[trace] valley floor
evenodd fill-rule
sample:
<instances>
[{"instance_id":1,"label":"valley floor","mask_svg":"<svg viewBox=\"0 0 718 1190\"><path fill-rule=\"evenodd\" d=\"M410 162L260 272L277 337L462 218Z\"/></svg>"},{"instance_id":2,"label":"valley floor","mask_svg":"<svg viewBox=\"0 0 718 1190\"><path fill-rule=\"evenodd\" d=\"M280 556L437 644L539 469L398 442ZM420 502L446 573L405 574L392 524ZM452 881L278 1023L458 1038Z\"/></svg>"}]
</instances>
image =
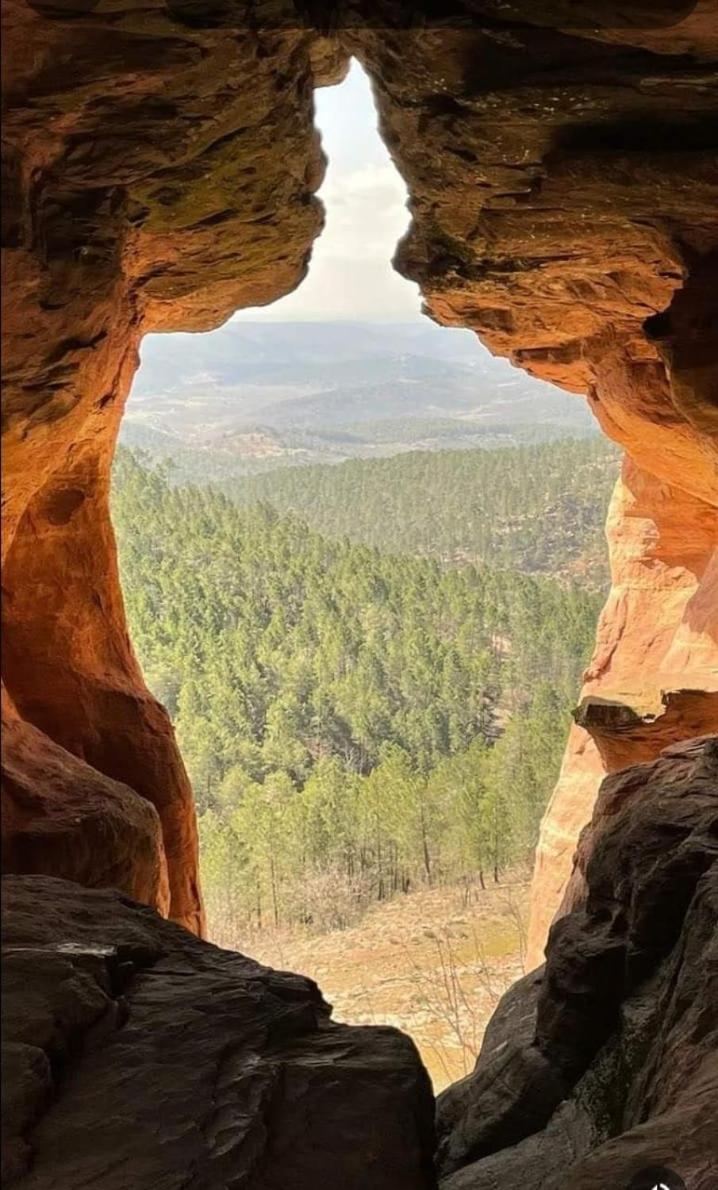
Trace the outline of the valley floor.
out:
<instances>
[{"instance_id":1,"label":"valley floor","mask_svg":"<svg viewBox=\"0 0 718 1190\"><path fill-rule=\"evenodd\" d=\"M250 941L224 937L220 922L210 934L219 945L232 946L275 968L298 971L314 978L333 1007L335 1019L354 1024L391 1024L411 1034L430 1073L436 1093L472 1069L487 1022L503 992L523 973L523 944L528 901L528 876L522 872L509 875L500 885L487 884L487 888L454 886L418 891L374 907L353 928L317 935L281 932L256 934Z\"/></svg>"}]
</instances>

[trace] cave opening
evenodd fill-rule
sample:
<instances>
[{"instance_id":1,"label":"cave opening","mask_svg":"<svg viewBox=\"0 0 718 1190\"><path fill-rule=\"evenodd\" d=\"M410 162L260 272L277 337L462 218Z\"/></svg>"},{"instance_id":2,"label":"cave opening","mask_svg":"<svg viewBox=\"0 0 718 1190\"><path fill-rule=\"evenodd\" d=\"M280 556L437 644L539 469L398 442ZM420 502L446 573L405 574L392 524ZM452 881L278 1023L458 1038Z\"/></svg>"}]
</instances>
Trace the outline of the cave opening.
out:
<instances>
[{"instance_id":1,"label":"cave opening","mask_svg":"<svg viewBox=\"0 0 718 1190\"><path fill-rule=\"evenodd\" d=\"M201 877L209 938L276 967L300 970L318 980L342 1021L397 1024L413 1034L438 1090L474 1067L485 1024L503 992L525 969L529 873L540 818L553 786L607 576L602 524L618 461L582 401L491 357L471 331L437 326L421 312L418 288L398 275L390 261L408 223L407 190L381 138L368 77L354 60L343 83L315 93L316 120L329 166L319 193L327 218L301 285L268 307L241 310L216 332L148 336L122 425L114 475L113 511L129 630L150 690L169 710L198 808Z\"/></svg>"},{"instance_id":2,"label":"cave opening","mask_svg":"<svg viewBox=\"0 0 718 1190\"><path fill-rule=\"evenodd\" d=\"M227 1186L395 1190L667 1184L714 1190L717 710L716 352L712 351L718 238L710 5L611 3L579 24L576 4L455 3L458 27L434 6L391 4L366 2L367 26L246 28L235 4L49 4L8 0L3 155L4 376L3 477L3 1180L32 1187ZM353 931L345 894L369 901L387 950L407 950L404 909L421 904L411 925L454 998L438 1010L439 1034L462 1029L463 983L429 908L458 876L451 927L462 931L485 898L505 896L517 855L569 725L555 695L574 690L593 591L575 592L598 563L571 550L602 485L596 459L553 439L474 451L428 449L428 429L453 439L475 430L479 365L454 359L460 331L435 329L442 395L463 375L473 403L424 416L399 454L292 468L268 465L267 438L246 424L232 446L263 460L259 473L210 484L207 441L155 467L120 457L127 502L117 521L130 617L125 616L109 509L110 469L121 416L144 333L209 331L241 309L265 308L298 285L321 227L313 90L335 83L353 52L371 75L385 139L411 194L411 229L398 260L440 327L464 328L535 376L580 393L623 458L607 516L611 579L559 777L540 831L532 884L526 969L496 1008L475 1070L436 1098L414 1044L400 1029L347 1025L330 974L333 949ZM128 632L155 688L171 708L198 793L211 934L227 869L249 878L234 892L245 948L294 917L309 958L296 961L283 934L271 968L209 943L197 872L197 807L168 713L147 688ZM383 967L373 942L355 952L366 1020L401 1020L417 1037L427 1018L426 970L414 951L412 1013L392 1014L393 974L374 995L368 977ZM404 350L383 400L421 391ZM357 362L386 343L374 322L349 377L368 401ZM367 446L355 419L334 425L328 443ZM438 1087L445 1080L436 1028L421 1043ZM313 980L275 968L315 970L339 1010L334 1018ZM494 988L485 914L479 967ZM539 407L514 387L503 410Z\"/></svg>"}]
</instances>

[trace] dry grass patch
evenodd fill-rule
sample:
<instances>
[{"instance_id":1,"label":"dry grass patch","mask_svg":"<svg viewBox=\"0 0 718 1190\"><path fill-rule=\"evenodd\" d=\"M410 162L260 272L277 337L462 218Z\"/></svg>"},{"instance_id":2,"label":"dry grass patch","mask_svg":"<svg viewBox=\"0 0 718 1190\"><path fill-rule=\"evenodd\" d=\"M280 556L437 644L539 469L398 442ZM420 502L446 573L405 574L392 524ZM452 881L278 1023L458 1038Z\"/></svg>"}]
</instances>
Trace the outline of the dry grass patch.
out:
<instances>
[{"instance_id":1,"label":"dry grass patch","mask_svg":"<svg viewBox=\"0 0 718 1190\"><path fill-rule=\"evenodd\" d=\"M487 1021L504 991L522 974L528 885L522 875L484 890L473 886L430 889L409 894L372 908L355 927L318 935L281 932L257 935L243 948L257 959L272 966L299 971L315 979L334 1008L335 1019L357 1024L392 1024L413 1036L437 1091L472 1070Z\"/></svg>"}]
</instances>

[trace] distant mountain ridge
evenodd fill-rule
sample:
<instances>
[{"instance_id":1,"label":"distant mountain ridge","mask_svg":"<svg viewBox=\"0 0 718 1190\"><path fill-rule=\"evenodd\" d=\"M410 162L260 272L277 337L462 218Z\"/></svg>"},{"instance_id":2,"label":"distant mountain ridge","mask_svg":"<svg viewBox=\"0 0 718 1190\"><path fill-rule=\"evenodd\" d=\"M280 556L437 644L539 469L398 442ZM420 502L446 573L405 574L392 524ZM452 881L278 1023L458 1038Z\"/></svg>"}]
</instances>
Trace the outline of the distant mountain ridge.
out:
<instances>
[{"instance_id":1,"label":"distant mountain ridge","mask_svg":"<svg viewBox=\"0 0 718 1190\"><path fill-rule=\"evenodd\" d=\"M214 461L221 471L234 460L236 473L291 463L335 462L350 458L394 454L416 446L437 450L451 446L503 445L590 434L595 426L584 400L540 382L488 353L471 332L438 327L428 320L408 324L231 322L211 335L150 336L143 343L142 362L128 407L121 440L160 456L191 450L220 452L226 459Z\"/></svg>"}]
</instances>

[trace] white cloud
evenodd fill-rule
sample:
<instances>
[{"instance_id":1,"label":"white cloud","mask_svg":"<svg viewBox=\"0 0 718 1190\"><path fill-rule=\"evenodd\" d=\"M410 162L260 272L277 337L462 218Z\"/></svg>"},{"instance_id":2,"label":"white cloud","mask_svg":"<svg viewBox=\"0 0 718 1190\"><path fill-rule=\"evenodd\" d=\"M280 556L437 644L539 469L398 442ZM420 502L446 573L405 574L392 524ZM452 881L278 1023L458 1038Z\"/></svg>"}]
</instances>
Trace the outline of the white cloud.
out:
<instances>
[{"instance_id":1,"label":"white cloud","mask_svg":"<svg viewBox=\"0 0 718 1190\"><path fill-rule=\"evenodd\" d=\"M271 320L331 319L335 318L380 321L413 320L419 318L420 300L417 287L401 278L390 266L394 251L410 220L406 207L407 191L376 129L376 115L367 78L355 63L345 84L317 92L317 118L330 164L320 194L326 209L326 227L315 244L308 277L294 293L271 306L238 313L237 318Z\"/></svg>"},{"instance_id":2,"label":"white cloud","mask_svg":"<svg viewBox=\"0 0 718 1190\"><path fill-rule=\"evenodd\" d=\"M385 190L395 196L403 197L406 193L406 187L392 163L382 164L371 163L351 170L329 172L320 193L331 200L348 189L357 196L370 195L378 191Z\"/></svg>"}]
</instances>

